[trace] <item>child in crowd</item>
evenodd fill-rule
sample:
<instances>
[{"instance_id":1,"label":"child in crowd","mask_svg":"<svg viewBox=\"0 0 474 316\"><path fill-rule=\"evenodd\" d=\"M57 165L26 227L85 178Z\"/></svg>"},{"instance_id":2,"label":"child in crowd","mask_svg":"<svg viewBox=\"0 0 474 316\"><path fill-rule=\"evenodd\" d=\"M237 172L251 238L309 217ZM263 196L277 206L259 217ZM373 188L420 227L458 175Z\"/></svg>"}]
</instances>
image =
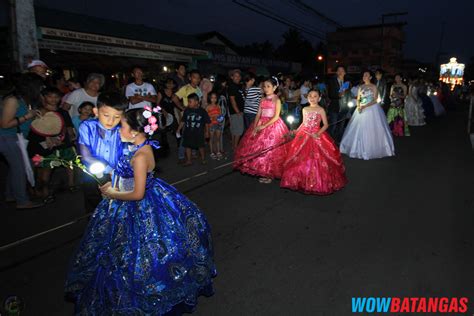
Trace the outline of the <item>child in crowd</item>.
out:
<instances>
[{"instance_id":1,"label":"child in crowd","mask_svg":"<svg viewBox=\"0 0 474 316\"><path fill-rule=\"evenodd\" d=\"M276 93L279 84L277 77L272 77L264 82L263 90L266 96L261 101L257 114L253 124L245 133L235 153L234 168L251 175L260 176L259 183L271 183L273 178L280 178L282 174L284 160L286 156L285 136L290 132L287 127L280 117L281 107L281 102Z\"/></svg>"},{"instance_id":2,"label":"child in crowd","mask_svg":"<svg viewBox=\"0 0 474 316\"><path fill-rule=\"evenodd\" d=\"M284 166L280 187L301 191L308 194L330 194L342 188L346 185L347 181L345 174L345 167L338 148L332 139L325 131L328 127L328 123L325 110L320 106L321 96L319 90L311 90L308 94L308 100L310 105L302 109L303 117L303 122L298 129L295 137L288 147L288 154ZM321 121L323 125L321 128Z\"/></svg>"},{"instance_id":3,"label":"child in crowd","mask_svg":"<svg viewBox=\"0 0 474 316\"><path fill-rule=\"evenodd\" d=\"M73 126L71 119L67 111L58 109L62 94L57 88L45 88L41 93L43 97L43 102L39 110L39 118L33 122L28 138L28 150L30 157L37 155L47 158L57 157L69 161L74 161L76 154L74 147L67 130ZM53 168L56 167L49 161L43 161L37 165L37 195L41 197L46 204L54 202L55 198L49 189L49 184ZM69 190L72 192L77 191L74 181L74 174L73 170L66 168Z\"/></svg>"},{"instance_id":4,"label":"child in crowd","mask_svg":"<svg viewBox=\"0 0 474 316\"><path fill-rule=\"evenodd\" d=\"M120 93L101 93L98 98L97 102L97 106L93 109L96 119L87 120L82 122L79 127L79 135L78 146L84 165L89 166L95 162L102 162L105 166L104 174L110 175L117 164L118 160L123 155L123 145L120 137L119 128L119 124L124 111L128 106L127 101ZM83 188L85 203L85 208L87 212L92 212L101 200L101 196L97 188L97 184L90 177L84 176Z\"/></svg>"},{"instance_id":5,"label":"child in crowd","mask_svg":"<svg viewBox=\"0 0 474 316\"><path fill-rule=\"evenodd\" d=\"M183 146L185 149L186 157L185 166L188 166L192 164L191 157L191 149L198 149L200 154L202 164L206 164L205 155L205 138L209 137L209 125L211 121L207 112L199 106L199 96L193 92L187 98L187 107L184 112L178 130L183 136Z\"/></svg>"},{"instance_id":6,"label":"child in crowd","mask_svg":"<svg viewBox=\"0 0 474 316\"><path fill-rule=\"evenodd\" d=\"M82 122L89 119L93 117L93 110L95 106L92 102L86 101L81 104L78 108L79 115L76 115L72 117L72 121L75 129L77 131L79 131L79 127Z\"/></svg>"},{"instance_id":7,"label":"child in crowd","mask_svg":"<svg viewBox=\"0 0 474 316\"><path fill-rule=\"evenodd\" d=\"M221 108L218 103L218 96L216 92L211 92L208 96L208 104L206 110L209 116L211 121L210 128L210 142L209 142L211 154L210 155L212 159L217 159L219 160L223 158L222 149L221 134L223 130L223 122L224 118L222 114Z\"/></svg>"}]
</instances>

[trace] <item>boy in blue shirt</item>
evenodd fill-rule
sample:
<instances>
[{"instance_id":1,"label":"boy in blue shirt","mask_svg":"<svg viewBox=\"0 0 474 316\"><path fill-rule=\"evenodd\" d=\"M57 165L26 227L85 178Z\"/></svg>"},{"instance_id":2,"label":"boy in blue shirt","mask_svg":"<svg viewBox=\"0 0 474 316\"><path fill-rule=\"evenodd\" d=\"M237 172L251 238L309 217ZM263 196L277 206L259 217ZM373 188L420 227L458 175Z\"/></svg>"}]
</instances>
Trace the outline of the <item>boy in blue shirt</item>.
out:
<instances>
[{"instance_id":1,"label":"boy in blue shirt","mask_svg":"<svg viewBox=\"0 0 474 316\"><path fill-rule=\"evenodd\" d=\"M120 93L103 93L98 96L97 105L93 110L97 119L83 121L79 128L79 135L78 144L79 150L83 163L88 167L95 162L102 162L105 166L104 174L110 175L116 166L119 159L123 154L124 147L120 137L119 128L119 124L123 114L128 105L126 100ZM95 181L91 181L90 177L86 177L83 187L86 212L92 212L102 199Z\"/></svg>"}]
</instances>

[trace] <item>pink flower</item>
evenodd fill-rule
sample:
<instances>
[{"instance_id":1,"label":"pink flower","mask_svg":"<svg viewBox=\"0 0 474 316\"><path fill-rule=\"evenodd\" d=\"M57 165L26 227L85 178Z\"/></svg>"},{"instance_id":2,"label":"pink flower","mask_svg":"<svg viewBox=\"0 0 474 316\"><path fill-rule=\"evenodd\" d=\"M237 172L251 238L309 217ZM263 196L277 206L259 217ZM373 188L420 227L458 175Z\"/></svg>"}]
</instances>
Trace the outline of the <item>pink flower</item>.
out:
<instances>
[{"instance_id":1,"label":"pink flower","mask_svg":"<svg viewBox=\"0 0 474 316\"><path fill-rule=\"evenodd\" d=\"M151 124L151 129L152 131L156 131L158 129L158 125L154 124Z\"/></svg>"},{"instance_id":2,"label":"pink flower","mask_svg":"<svg viewBox=\"0 0 474 316\"><path fill-rule=\"evenodd\" d=\"M150 125L146 125L144 128L144 132L147 133L149 133L151 129Z\"/></svg>"},{"instance_id":3,"label":"pink flower","mask_svg":"<svg viewBox=\"0 0 474 316\"><path fill-rule=\"evenodd\" d=\"M151 112L152 110L153 109L149 106L144 106L144 109Z\"/></svg>"},{"instance_id":4,"label":"pink flower","mask_svg":"<svg viewBox=\"0 0 474 316\"><path fill-rule=\"evenodd\" d=\"M37 154L31 158L32 161L35 166L39 166L43 160L44 159L41 155Z\"/></svg>"},{"instance_id":5,"label":"pink flower","mask_svg":"<svg viewBox=\"0 0 474 316\"><path fill-rule=\"evenodd\" d=\"M162 109L161 108L160 106L155 106L157 107L153 108L153 112L157 113L158 112Z\"/></svg>"},{"instance_id":6,"label":"pink flower","mask_svg":"<svg viewBox=\"0 0 474 316\"><path fill-rule=\"evenodd\" d=\"M151 124L156 124L157 120L156 117L152 116L148 118L148 122Z\"/></svg>"}]
</instances>

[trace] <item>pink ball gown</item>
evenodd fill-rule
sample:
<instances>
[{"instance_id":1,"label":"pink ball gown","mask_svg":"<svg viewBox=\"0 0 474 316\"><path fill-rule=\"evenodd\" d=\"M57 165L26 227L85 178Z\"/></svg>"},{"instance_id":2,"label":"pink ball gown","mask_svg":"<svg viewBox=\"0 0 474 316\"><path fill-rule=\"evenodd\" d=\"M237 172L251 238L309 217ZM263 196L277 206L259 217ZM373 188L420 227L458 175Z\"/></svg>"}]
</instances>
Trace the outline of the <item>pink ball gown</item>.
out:
<instances>
[{"instance_id":1,"label":"pink ball gown","mask_svg":"<svg viewBox=\"0 0 474 316\"><path fill-rule=\"evenodd\" d=\"M302 124L298 129L294 139L289 145L287 158L284 164L284 171L282 177L280 187L301 191L307 194L327 195L341 189L346 185L347 181L345 174L345 167L339 150L330 136L325 132L321 134L319 138L315 138L311 136L320 130L321 115L315 111L307 113Z\"/></svg>"},{"instance_id":2,"label":"pink ball gown","mask_svg":"<svg viewBox=\"0 0 474 316\"><path fill-rule=\"evenodd\" d=\"M287 144L280 145L288 139L284 137L289 134L289 130L280 117L273 124L260 131L256 135L252 135L254 130L253 125L246 131L235 153L234 162L234 168L248 174L266 178L280 178L282 173L284 160L286 156L287 148ZM273 101L273 97L263 99L260 106L261 110L261 116L257 126L265 124L272 119L275 114L276 105ZM257 154L263 152L261 155Z\"/></svg>"}]
</instances>

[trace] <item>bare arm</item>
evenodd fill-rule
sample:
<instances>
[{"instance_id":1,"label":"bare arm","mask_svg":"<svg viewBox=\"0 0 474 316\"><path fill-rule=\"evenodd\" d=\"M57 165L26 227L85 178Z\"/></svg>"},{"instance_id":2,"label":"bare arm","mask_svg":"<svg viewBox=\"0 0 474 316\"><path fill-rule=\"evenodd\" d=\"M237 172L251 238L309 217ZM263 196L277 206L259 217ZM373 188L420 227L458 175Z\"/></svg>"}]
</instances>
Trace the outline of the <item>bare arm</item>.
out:
<instances>
[{"instance_id":1,"label":"bare arm","mask_svg":"<svg viewBox=\"0 0 474 316\"><path fill-rule=\"evenodd\" d=\"M182 111L184 111L185 107L182 104L180 100L176 94L175 93L172 97L172 100L177 108Z\"/></svg>"},{"instance_id":2,"label":"bare arm","mask_svg":"<svg viewBox=\"0 0 474 316\"><path fill-rule=\"evenodd\" d=\"M149 166L147 154L144 152L135 154L132 160L132 165L134 172L134 189L131 191L127 191L121 192L114 189L114 188L109 187L102 193L112 199L131 201L137 201L143 199L145 192L147 174Z\"/></svg>"},{"instance_id":3,"label":"bare arm","mask_svg":"<svg viewBox=\"0 0 474 316\"><path fill-rule=\"evenodd\" d=\"M236 100L235 96L231 96L229 97L231 105L235 112L235 114L240 114L240 111L236 102Z\"/></svg>"},{"instance_id":4,"label":"bare arm","mask_svg":"<svg viewBox=\"0 0 474 316\"><path fill-rule=\"evenodd\" d=\"M5 99L3 105L2 118L1 116L0 127L3 128L8 128L17 127L19 122L19 125L27 121L35 116L35 112L31 110L28 113L21 117L18 117L18 122L15 116L18 108L18 102L17 98L13 97L8 97L10 98Z\"/></svg>"},{"instance_id":5,"label":"bare arm","mask_svg":"<svg viewBox=\"0 0 474 316\"><path fill-rule=\"evenodd\" d=\"M323 124L323 127L316 133L316 137L318 137L327 130L328 126L329 127L326 113L324 109L322 107L321 110L318 110L321 116Z\"/></svg>"}]
</instances>

